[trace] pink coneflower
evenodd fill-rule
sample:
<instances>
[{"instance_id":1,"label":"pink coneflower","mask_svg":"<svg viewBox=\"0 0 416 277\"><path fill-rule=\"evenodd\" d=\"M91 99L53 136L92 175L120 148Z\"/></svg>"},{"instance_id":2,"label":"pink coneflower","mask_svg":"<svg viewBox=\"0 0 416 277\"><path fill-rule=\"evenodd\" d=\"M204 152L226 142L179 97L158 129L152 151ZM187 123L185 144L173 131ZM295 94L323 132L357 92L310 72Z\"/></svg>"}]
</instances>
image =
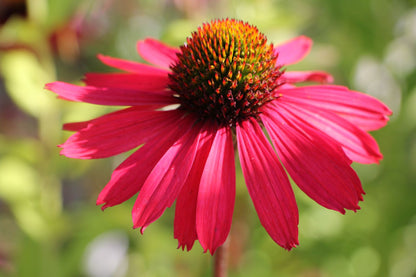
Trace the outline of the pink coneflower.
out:
<instances>
[{"instance_id":1,"label":"pink coneflower","mask_svg":"<svg viewBox=\"0 0 416 277\"><path fill-rule=\"evenodd\" d=\"M352 161L363 163L377 163L382 157L376 142L367 132L381 128L387 123L391 111L377 99L341 86L323 84L333 80L329 74L317 71L301 72L286 71L285 66L298 62L309 52L312 42L308 37L301 36L274 47L257 28L241 21L226 19L204 24L179 48L169 47L154 39L147 39L136 44L139 54L152 65L143 64L100 55L99 59L105 64L123 70L123 73L90 73L85 76L86 87L59 82L50 83L45 86L63 99L101 105L132 106L89 121L65 124L63 129L76 132L61 147L61 154L71 158L90 159L110 157L140 147L115 169L109 182L98 196L97 204L105 208L119 204L138 194L132 213L134 227L143 230L175 202L174 237L179 241L179 247L190 249L198 239L204 250L213 253L226 239L231 227L235 196L235 159L234 138L237 143L239 157L248 190L262 224L273 240L287 250L298 245L298 210L287 173L306 194L322 206L344 213L346 209L357 211L364 192L359 179L351 166ZM313 81L322 84L297 87L296 83Z\"/></svg>"}]
</instances>

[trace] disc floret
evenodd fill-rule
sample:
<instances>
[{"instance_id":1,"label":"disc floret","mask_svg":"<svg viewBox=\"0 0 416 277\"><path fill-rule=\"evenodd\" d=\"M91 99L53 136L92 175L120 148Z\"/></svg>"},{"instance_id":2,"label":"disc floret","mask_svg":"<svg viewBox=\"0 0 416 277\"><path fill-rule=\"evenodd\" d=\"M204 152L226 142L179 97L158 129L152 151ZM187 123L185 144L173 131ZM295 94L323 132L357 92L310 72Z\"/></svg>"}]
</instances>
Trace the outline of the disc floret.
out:
<instances>
[{"instance_id":1,"label":"disc floret","mask_svg":"<svg viewBox=\"0 0 416 277\"><path fill-rule=\"evenodd\" d=\"M217 120L220 124L233 125L249 117L255 117L260 113L259 108L264 104L276 98L273 92L280 84L278 79L282 73L276 65L277 56L274 52L273 45L268 43L265 35L259 32L257 28L241 21L226 19L204 24L188 38L186 44L180 47L180 51L177 62L171 66L170 82L169 86L176 93L181 105L181 109L197 114L200 118L211 118Z\"/></svg>"}]
</instances>

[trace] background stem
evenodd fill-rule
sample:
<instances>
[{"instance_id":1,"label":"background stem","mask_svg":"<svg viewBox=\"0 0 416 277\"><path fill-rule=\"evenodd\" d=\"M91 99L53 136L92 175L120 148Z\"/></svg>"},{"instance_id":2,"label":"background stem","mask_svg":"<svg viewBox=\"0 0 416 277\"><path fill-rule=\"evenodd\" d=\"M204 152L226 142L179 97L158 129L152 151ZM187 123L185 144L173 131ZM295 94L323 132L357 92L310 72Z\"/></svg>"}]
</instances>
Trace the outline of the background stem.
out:
<instances>
[{"instance_id":1,"label":"background stem","mask_svg":"<svg viewBox=\"0 0 416 277\"><path fill-rule=\"evenodd\" d=\"M229 240L229 236L224 243L224 244L217 248L217 249L214 255L214 267L213 276L216 277L224 277L228 276L228 258Z\"/></svg>"}]
</instances>

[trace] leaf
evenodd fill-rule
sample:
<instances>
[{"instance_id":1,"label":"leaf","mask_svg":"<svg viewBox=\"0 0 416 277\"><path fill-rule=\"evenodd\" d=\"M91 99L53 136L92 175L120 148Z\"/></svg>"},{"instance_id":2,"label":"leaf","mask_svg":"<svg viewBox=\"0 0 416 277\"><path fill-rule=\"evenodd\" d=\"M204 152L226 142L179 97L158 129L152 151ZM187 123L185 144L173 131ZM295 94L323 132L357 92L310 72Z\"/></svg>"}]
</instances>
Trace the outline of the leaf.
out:
<instances>
[{"instance_id":1,"label":"leaf","mask_svg":"<svg viewBox=\"0 0 416 277\"><path fill-rule=\"evenodd\" d=\"M10 203L25 202L35 197L37 193L37 189L36 184L40 177L36 174L35 170L22 161L17 158L13 157L6 157L0 160L0 197Z\"/></svg>"},{"instance_id":2,"label":"leaf","mask_svg":"<svg viewBox=\"0 0 416 277\"><path fill-rule=\"evenodd\" d=\"M33 53L22 51L12 51L6 53L3 57L0 64L0 69L4 77L6 89L13 101L24 111L38 118L41 114L51 110L54 108L54 97L47 94L49 93L44 89L44 84L51 80L48 75Z\"/></svg>"}]
</instances>

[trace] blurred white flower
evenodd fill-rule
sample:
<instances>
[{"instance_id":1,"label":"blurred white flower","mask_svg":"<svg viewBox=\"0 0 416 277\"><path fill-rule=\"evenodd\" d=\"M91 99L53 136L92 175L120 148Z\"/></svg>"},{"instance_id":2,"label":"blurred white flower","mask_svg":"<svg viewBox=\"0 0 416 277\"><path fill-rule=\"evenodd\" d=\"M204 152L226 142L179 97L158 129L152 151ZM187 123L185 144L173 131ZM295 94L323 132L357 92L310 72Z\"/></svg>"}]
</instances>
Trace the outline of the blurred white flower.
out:
<instances>
[{"instance_id":1,"label":"blurred white flower","mask_svg":"<svg viewBox=\"0 0 416 277\"><path fill-rule=\"evenodd\" d=\"M103 277L124 276L127 270L127 260L128 238L123 232L117 231L110 231L112 232L107 232L100 235L90 242L85 252L84 261L84 270L87 276L94 277Z\"/></svg>"}]
</instances>

